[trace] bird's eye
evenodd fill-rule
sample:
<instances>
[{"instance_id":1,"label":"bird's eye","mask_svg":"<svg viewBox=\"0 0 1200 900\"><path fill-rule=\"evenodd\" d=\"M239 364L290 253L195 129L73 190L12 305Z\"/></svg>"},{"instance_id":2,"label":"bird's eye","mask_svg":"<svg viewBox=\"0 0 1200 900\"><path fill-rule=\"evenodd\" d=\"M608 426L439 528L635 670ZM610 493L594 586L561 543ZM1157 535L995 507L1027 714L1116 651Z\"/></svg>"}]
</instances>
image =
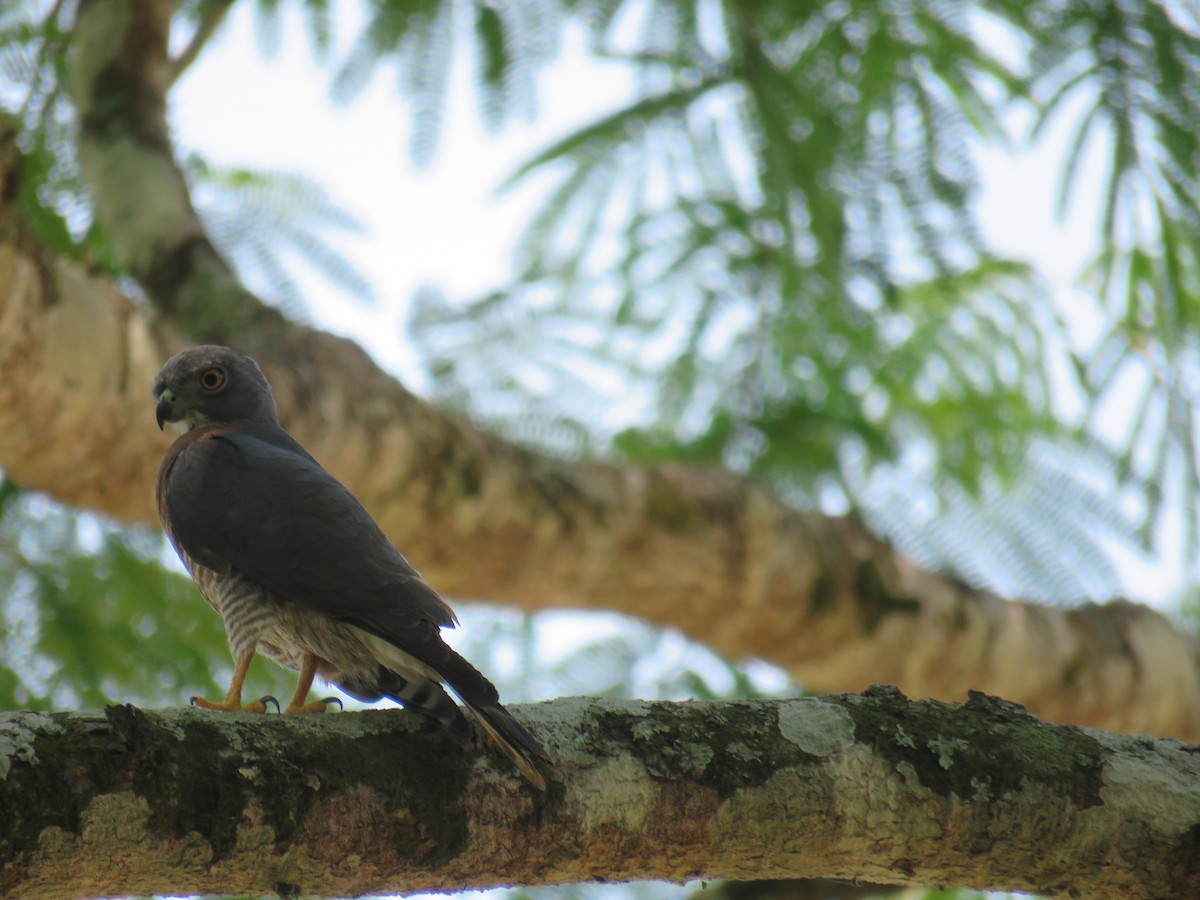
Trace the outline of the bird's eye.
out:
<instances>
[{"instance_id":1,"label":"bird's eye","mask_svg":"<svg viewBox=\"0 0 1200 900\"><path fill-rule=\"evenodd\" d=\"M223 387L226 381L226 376L224 370L218 367L212 367L202 372L199 377L200 386L206 391L210 392L214 392Z\"/></svg>"}]
</instances>

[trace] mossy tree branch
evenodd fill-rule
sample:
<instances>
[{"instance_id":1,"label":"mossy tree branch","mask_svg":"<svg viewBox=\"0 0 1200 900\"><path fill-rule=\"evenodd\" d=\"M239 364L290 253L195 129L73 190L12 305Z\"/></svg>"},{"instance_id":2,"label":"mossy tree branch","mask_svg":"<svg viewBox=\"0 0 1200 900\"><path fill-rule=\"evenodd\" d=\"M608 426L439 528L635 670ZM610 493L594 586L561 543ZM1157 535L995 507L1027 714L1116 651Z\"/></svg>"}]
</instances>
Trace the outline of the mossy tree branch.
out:
<instances>
[{"instance_id":1,"label":"mossy tree branch","mask_svg":"<svg viewBox=\"0 0 1200 900\"><path fill-rule=\"evenodd\" d=\"M907 700L894 689L875 688L864 694L782 701L683 704L567 699L517 709L560 764L566 778L541 795L488 747L462 752L400 710L304 716L227 716L188 710L147 711L112 706L102 714L3 714L0 723L0 892L45 897L210 893L347 895L605 880L828 877L888 884L936 884L1099 898L1200 897L1200 747L1044 724L1011 704L976 694L964 707Z\"/></svg>"}]
</instances>

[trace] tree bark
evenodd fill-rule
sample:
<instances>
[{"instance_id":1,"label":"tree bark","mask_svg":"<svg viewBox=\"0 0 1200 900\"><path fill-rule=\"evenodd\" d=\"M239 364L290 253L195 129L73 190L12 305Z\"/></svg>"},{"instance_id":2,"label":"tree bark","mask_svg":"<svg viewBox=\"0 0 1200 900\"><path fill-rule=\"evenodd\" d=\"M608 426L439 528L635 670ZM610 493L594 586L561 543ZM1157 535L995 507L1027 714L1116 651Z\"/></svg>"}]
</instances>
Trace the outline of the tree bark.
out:
<instances>
[{"instance_id":1,"label":"tree bark","mask_svg":"<svg viewBox=\"0 0 1200 900\"><path fill-rule=\"evenodd\" d=\"M892 688L873 688L863 695L728 703L652 703L571 698L517 709L565 772L545 795L531 788L499 753L485 747L461 752L399 710L319 716L222 715L193 710L143 711L126 705L91 714L7 713L0 718L0 892L40 897L213 893L345 895L564 883L592 880L833 877L887 884L935 884L1097 898L1200 897L1200 747L1044 724L1012 704L975 694L965 706L909 701Z\"/></svg>"},{"instance_id":2,"label":"tree bark","mask_svg":"<svg viewBox=\"0 0 1200 900\"><path fill-rule=\"evenodd\" d=\"M914 566L852 518L831 518L788 508L754 484L715 470L558 461L505 443L411 395L351 342L288 322L244 290L207 241L171 153L164 116L169 71L165 35L172 4L147 0L89 0L80 11L72 81L81 116L81 155L96 190L96 212L154 301L157 319L118 292L110 280L53 257L32 238L14 203L21 166L14 135L0 134L0 465L20 484L128 522L154 522L151 498L154 473L169 439L154 430L148 387L161 361L190 338L232 341L258 358L272 382L285 425L373 511L388 534L437 588L452 596L485 598L531 610L559 607L614 609L678 629L732 658L758 657L780 665L810 689L858 691L873 681L892 681L911 694L954 699L971 687L1013 699L1056 721L1190 738L1200 738L1200 642L1152 611L1126 601L1064 609L1010 601Z\"/></svg>"}]
</instances>

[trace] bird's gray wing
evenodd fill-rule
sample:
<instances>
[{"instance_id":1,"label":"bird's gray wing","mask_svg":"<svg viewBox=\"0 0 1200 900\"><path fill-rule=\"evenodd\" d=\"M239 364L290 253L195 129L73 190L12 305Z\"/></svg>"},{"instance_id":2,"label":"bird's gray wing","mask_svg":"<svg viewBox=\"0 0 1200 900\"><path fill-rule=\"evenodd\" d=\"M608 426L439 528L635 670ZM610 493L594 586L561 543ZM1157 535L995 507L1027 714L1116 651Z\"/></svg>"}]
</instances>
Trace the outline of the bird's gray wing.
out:
<instances>
[{"instance_id":1,"label":"bird's gray wing","mask_svg":"<svg viewBox=\"0 0 1200 900\"><path fill-rule=\"evenodd\" d=\"M164 506L174 540L197 562L218 572L239 571L281 599L366 629L436 668L444 661L445 646L437 635L438 627L455 625L454 613L390 542L359 501L280 427L253 424L215 429L211 435L184 446L164 476Z\"/></svg>"}]
</instances>

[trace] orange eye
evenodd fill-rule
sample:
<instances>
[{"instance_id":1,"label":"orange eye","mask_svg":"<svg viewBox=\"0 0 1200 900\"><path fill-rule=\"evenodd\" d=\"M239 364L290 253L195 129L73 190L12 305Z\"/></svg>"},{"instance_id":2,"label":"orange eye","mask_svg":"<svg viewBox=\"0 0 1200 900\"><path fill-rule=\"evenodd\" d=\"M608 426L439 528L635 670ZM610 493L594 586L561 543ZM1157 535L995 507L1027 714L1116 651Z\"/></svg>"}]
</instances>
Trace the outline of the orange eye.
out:
<instances>
[{"instance_id":1,"label":"orange eye","mask_svg":"<svg viewBox=\"0 0 1200 900\"><path fill-rule=\"evenodd\" d=\"M206 391L210 392L214 392L223 387L226 381L226 376L224 371L218 367L213 367L206 370L200 374L199 379L200 386Z\"/></svg>"}]
</instances>

